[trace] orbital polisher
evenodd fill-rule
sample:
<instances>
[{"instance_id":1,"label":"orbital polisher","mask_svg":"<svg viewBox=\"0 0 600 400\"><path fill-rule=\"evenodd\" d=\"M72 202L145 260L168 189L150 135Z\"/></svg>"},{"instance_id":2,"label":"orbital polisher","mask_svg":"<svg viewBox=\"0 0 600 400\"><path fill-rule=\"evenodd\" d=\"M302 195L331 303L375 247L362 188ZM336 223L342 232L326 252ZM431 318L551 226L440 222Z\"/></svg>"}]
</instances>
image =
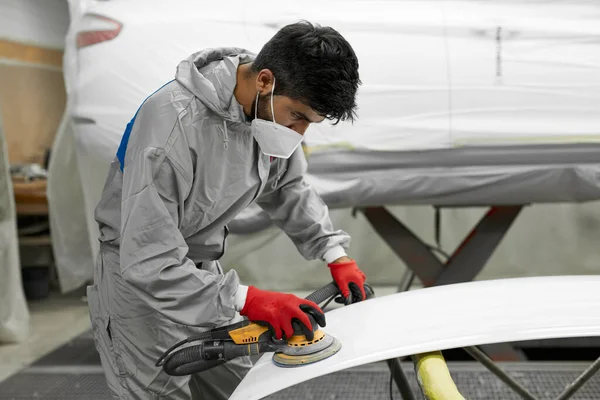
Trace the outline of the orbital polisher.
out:
<instances>
[{"instance_id":1,"label":"orbital polisher","mask_svg":"<svg viewBox=\"0 0 600 400\"><path fill-rule=\"evenodd\" d=\"M204 371L222 364L238 357L258 355L268 352L273 352L273 362L280 367L295 367L314 363L330 357L338 352L341 348L341 341L321 330L312 315L307 313L312 326L313 336L311 340L307 338L304 330L298 320L293 322L294 334L291 338L278 340L273 335L268 326L246 320L207 331L179 342L166 351L157 361L156 366L161 366L168 375L175 376L188 375ZM341 294L339 289L334 281L307 296L307 300L312 301L318 305L327 300L325 306L334 298ZM373 297L374 293L371 287L365 283L364 288L367 299ZM175 349L185 344L199 341L199 344L185 347L173 353Z\"/></svg>"}]
</instances>

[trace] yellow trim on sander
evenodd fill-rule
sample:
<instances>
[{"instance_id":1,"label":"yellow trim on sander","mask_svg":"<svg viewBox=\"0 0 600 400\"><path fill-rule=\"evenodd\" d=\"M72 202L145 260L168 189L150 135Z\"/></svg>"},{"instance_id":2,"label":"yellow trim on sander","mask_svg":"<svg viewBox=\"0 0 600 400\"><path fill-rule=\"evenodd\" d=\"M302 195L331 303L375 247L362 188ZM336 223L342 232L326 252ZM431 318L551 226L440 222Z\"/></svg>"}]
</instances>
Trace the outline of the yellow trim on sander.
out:
<instances>
[{"instance_id":1,"label":"yellow trim on sander","mask_svg":"<svg viewBox=\"0 0 600 400\"><path fill-rule=\"evenodd\" d=\"M440 351L431 352L414 355L412 358L415 365L415 370L419 384L426 399L433 400L465 400L458 390L451 376L444 358Z\"/></svg>"},{"instance_id":2,"label":"yellow trim on sander","mask_svg":"<svg viewBox=\"0 0 600 400\"><path fill-rule=\"evenodd\" d=\"M239 344L244 344L257 343L261 335L269 329L267 326L264 326L254 323L249 324L249 325L230 331L229 334L234 343Z\"/></svg>"}]
</instances>

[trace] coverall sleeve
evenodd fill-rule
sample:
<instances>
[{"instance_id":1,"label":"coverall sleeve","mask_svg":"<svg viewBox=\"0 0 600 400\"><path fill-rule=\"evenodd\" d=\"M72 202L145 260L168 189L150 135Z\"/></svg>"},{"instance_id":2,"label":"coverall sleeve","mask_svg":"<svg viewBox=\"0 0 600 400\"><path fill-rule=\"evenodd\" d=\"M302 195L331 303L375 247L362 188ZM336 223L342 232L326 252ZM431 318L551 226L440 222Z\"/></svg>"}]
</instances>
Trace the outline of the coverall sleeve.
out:
<instances>
[{"instance_id":1,"label":"coverall sleeve","mask_svg":"<svg viewBox=\"0 0 600 400\"><path fill-rule=\"evenodd\" d=\"M303 176L306 171L307 165L303 150L299 147L288 160L277 160L281 165L272 167L278 172L271 178L266 187L257 200L257 204L268 213L273 222L290 238L302 256L308 260L322 259L329 262L346 254L345 250L349 248L350 236L342 230L335 230L331 221L328 208L313 187L306 182Z\"/></svg>"},{"instance_id":2,"label":"coverall sleeve","mask_svg":"<svg viewBox=\"0 0 600 400\"><path fill-rule=\"evenodd\" d=\"M120 265L123 278L148 305L176 323L194 326L212 327L228 321L235 315L234 300L239 284L238 274L232 270L223 275L200 269L187 257L188 247L180 228L184 214L184 203L189 193L192 180L191 172L183 168L177 157L173 157L161 148L138 145L129 156L123 179Z\"/></svg>"}]
</instances>

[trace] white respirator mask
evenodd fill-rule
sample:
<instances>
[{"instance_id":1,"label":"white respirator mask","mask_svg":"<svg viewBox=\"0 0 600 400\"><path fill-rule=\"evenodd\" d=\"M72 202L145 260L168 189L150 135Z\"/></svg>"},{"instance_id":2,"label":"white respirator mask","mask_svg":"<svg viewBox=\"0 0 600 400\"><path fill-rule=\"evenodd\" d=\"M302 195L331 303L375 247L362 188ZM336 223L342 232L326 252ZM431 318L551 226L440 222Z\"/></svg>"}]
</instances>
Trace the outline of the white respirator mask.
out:
<instances>
[{"instance_id":1,"label":"white respirator mask","mask_svg":"<svg viewBox=\"0 0 600 400\"><path fill-rule=\"evenodd\" d=\"M274 78L271 94L271 110L273 121L259 119L257 113L258 108L259 92L257 95L255 105L255 115L251 125L252 134L258 143L263 153L269 156L286 159L290 157L302 141L303 136L295 131L282 125L276 123L274 116L273 97L275 82Z\"/></svg>"}]
</instances>

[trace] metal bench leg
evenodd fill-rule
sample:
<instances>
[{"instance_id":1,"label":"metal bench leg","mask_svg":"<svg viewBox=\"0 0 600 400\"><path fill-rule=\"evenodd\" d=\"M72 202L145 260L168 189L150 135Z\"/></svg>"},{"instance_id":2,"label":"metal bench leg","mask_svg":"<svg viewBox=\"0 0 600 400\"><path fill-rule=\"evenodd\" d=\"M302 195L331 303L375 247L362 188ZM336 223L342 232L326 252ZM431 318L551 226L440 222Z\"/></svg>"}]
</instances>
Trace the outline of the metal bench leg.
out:
<instances>
[{"instance_id":1,"label":"metal bench leg","mask_svg":"<svg viewBox=\"0 0 600 400\"><path fill-rule=\"evenodd\" d=\"M408 291L412 285L413 282L415 277L415 273L411 270L410 269L406 269L401 279L397 292L401 292Z\"/></svg>"},{"instance_id":2,"label":"metal bench leg","mask_svg":"<svg viewBox=\"0 0 600 400\"><path fill-rule=\"evenodd\" d=\"M599 358L589 367L574 381L568 386L565 389L557 399L558 400L564 400L568 399L578 390L596 373L600 370L600 358Z\"/></svg>"},{"instance_id":3,"label":"metal bench leg","mask_svg":"<svg viewBox=\"0 0 600 400\"><path fill-rule=\"evenodd\" d=\"M522 209L521 205L515 206L493 206L482 218L477 225L467 236L444 264L432 251L433 247L425 243L405 225L384 208L380 207L367 208L362 211L373 227L394 252L416 275L426 287L440 285L472 281L483 268L507 232Z\"/></svg>"},{"instance_id":4,"label":"metal bench leg","mask_svg":"<svg viewBox=\"0 0 600 400\"><path fill-rule=\"evenodd\" d=\"M486 368L518 394L524 399L531 400L538 400L535 396L507 374L480 350L475 346L469 346L464 349L476 360L483 364ZM570 384L565 389L555 400L565 400L569 399L595 374L600 370L600 358L597 358L589 367Z\"/></svg>"},{"instance_id":5,"label":"metal bench leg","mask_svg":"<svg viewBox=\"0 0 600 400\"><path fill-rule=\"evenodd\" d=\"M394 217L389 211L382 207L375 207L361 210L382 239L387 243L392 250L421 281L426 286L430 286L434 284L437 277L441 272L443 268L442 262L433 254L428 246L405 225Z\"/></svg>"},{"instance_id":6,"label":"metal bench leg","mask_svg":"<svg viewBox=\"0 0 600 400\"><path fill-rule=\"evenodd\" d=\"M410 385L407 377L402 368L399 358L394 358L386 360L386 361L396 384L398 388L403 400L416 400L414 394Z\"/></svg>"},{"instance_id":7,"label":"metal bench leg","mask_svg":"<svg viewBox=\"0 0 600 400\"><path fill-rule=\"evenodd\" d=\"M464 348L474 359L478 361L482 364L491 372L495 375L512 389L524 399L529 400L537 400L537 398L526 389L507 374L500 368L489 358L480 350L476 346L472 346Z\"/></svg>"},{"instance_id":8,"label":"metal bench leg","mask_svg":"<svg viewBox=\"0 0 600 400\"><path fill-rule=\"evenodd\" d=\"M443 285L463 282L472 281L484 267L521 211L523 206L504 206L500 207L491 207L488 212L484 215L477 225L467 236L451 256L440 273L435 280L435 285Z\"/></svg>"}]
</instances>

